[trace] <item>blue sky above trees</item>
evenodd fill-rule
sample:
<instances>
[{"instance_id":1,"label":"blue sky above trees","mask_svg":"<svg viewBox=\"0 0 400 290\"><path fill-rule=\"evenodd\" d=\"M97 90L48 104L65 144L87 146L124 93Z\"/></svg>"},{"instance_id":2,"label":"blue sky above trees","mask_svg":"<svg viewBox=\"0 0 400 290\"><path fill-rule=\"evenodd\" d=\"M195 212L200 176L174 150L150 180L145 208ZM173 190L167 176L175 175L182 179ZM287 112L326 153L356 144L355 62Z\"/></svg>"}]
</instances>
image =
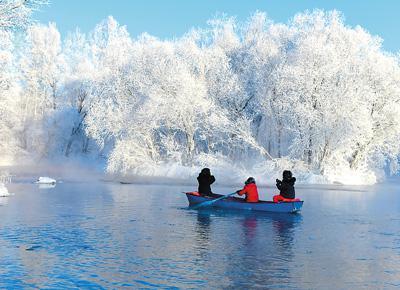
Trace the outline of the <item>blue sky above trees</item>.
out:
<instances>
[{"instance_id":1,"label":"blue sky above trees","mask_svg":"<svg viewBox=\"0 0 400 290\"><path fill-rule=\"evenodd\" d=\"M161 38L168 38L179 37L193 27L205 27L207 20L223 12L229 16L235 16L239 21L245 20L258 10L265 11L274 22L286 22L298 12L317 8L328 10L337 9L344 14L346 24L351 26L360 25L372 34L381 36L384 40L383 46L387 51L396 52L400 51L400 41L397 30L400 25L400 18L397 13L400 9L400 1L392 0L384 0L380 1L370 0L339 1L307 0L296 1L292 0L282 0L278 1L266 0L248 0L244 1L218 0L187 1L179 0L151 0L143 1L121 0L108 1L88 0L52 0L48 7L44 7L33 15L41 22L46 23L50 21L55 22L63 36L78 27L84 32L91 30L96 24L109 15L113 15L122 25L127 25L128 30L133 38L144 31Z\"/></svg>"}]
</instances>

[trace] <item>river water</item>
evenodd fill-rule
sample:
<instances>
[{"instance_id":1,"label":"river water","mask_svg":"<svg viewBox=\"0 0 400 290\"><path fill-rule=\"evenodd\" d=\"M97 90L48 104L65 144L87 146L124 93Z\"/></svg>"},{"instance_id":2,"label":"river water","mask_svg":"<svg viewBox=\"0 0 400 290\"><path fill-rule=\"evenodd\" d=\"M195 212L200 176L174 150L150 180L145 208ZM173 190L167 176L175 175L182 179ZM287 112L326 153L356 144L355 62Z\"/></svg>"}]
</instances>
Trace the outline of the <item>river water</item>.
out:
<instances>
[{"instance_id":1,"label":"river water","mask_svg":"<svg viewBox=\"0 0 400 290\"><path fill-rule=\"evenodd\" d=\"M252 288L317 289L394 289L400 287L400 200L398 183L391 182L370 187L297 187L297 196L305 200L302 212L298 214L271 214L240 211L225 211L209 209L199 210L188 209L186 196L180 192L194 189L186 186L128 185L101 182L93 183L81 183L65 182L53 188L41 188L34 184L26 183L9 184L8 188L16 195L0 199L0 288L73 288L108 289L114 288L217 289L225 288L248 289ZM271 198L273 188L260 188L266 198ZM229 193L233 188L215 188L214 192Z\"/></svg>"}]
</instances>

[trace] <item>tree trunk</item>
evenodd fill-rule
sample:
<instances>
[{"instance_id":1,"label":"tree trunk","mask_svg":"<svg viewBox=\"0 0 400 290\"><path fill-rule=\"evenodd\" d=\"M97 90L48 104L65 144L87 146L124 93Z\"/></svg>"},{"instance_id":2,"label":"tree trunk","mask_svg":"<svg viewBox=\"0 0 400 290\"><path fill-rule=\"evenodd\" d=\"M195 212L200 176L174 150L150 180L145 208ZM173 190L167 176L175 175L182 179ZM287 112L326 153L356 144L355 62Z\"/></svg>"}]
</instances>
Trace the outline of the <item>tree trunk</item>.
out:
<instances>
[{"instance_id":1,"label":"tree trunk","mask_svg":"<svg viewBox=\"0 0 400 290\"><path fill-rule=\"evenodd\" d=\"M326 156L327 158L328 152L329 142L326 140L325 139L325 143L322 153L319 163L319 170L322 175L323 173L323 161L324 163Z\"/></svg>"},{"instance_id":2,"label":"tree trunk","mask_svg":"<svg viewBox=\"0 0 400 290\"><path fill-rule=\"evenodd\" d=\"M84 154L88 153L88 148L90 139L87 137L85 137L84 140L82 149L82 153L86 153Z\"/></svg>"},{"instance_id":3,"label":"tree trunk","mask_svg":"<svg viewBox=\"0 0 400 290\"><path fill-rule=\"evenodd\" d=\"M54 81L51 85L52 91L52 105L54 106L52 106L55 111L56 109L56 84Z\"/></svg>"},{"instance_id":4,"label":"tree trunk","mask_svg":"<svg viewBox=\"0 0 400 290\"><path fill-rule=\"evenodd\" d=\"M70 153L71 148L73 141L73 136L72 133L67 144L65 152L65 156L68 157Z\"/></svg>"},{"instance_id":5,"label":"tree trunk","mask_svg":"<svg viewBox=\"0 0 400 290\"><path fill-rule=\"evenodd\" d=\"M277 136L277 155L279 159L280 157L281 159L282 155L282 121L279 113L277 116L277 128L278 126L277 131L278 129Z\"/></svg>"},{"instance_id":6,"label":"tree trunk","mask_svg":"<svg viewBox=\"0 0 400 290\"><path fill-rule=\"evenodd\" d=\"M195 146L194 138L194 134L192 133L185 132L187 143L187 155L186 160L188 164L191 163L191 162L193 158Z\"/></svg>"},{"instance_id":7,"label":"tree trunk","mask_svg":"<svg viewBox=\"0 0 400 290\"><path fill-rule=\"evenodd\" d=\"M278 126L278 133L277 148L278 146L277 152L278 158L281 158L282 155L281 150L281 133L282 135L281 131L282 131L280 126Z\"/></svg>"},{"instance_id":8,"label":"tree trunk","mask_svg":"<svg viewBox=\"0 0 400 290\"><path fill-rule=\"evenodd\" d=\"M313 138L309 137L309 142L307 152L307 163L310 167L312 163L312 139Z\"/></svg>"},{"instance_id":9,"label":"tree trunk","mask_svg":"<svg viewBox=\"0 0 400 290\"><path fill-rule=\"evenodd\" d=\"M363 145L359 143L357 143L357 149L353 152L352 157L350 163L350 168L352 169L356 169L363 158L365 154L366 150L373 139L370 140L370 141Z\"/></svg>"}]
</instances>

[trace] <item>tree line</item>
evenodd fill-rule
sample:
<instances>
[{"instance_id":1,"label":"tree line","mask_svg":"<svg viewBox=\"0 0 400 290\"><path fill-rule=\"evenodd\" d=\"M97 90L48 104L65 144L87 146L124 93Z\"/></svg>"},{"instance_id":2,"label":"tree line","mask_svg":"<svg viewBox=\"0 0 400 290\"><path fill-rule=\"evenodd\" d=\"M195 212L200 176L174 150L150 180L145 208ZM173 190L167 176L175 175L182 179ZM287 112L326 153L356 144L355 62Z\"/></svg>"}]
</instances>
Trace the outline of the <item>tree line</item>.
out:
<instances>
[{"instance_id":1,"label":"tree line","mask_svg":"<svg viewBox=\"0 0 400 290\"><path fill-rule=\"evenodd\" d=\"M334 174L345 169L355 172L368 172L376 176L386 168L393 173L398 171L400 144L400 75L399 56L382 50L382 40L359 27L347 27L340 12L316 10L297 14L288 24L274 23L261 12L254 13L244 24L227 17L210 20L205 29L193 29L178 39L162 40L145 33L133 39L126 28L110 17L98 24L90 33L72 32L62 40L54 22L46 25L21 21L15 25L24 29L10 29L10 24L0 25L0 63L3 69L0 73L0 150L4 152L3 161L14 162L20 158L51 158L55 156L77 157L89 155L107 160L107 171L125 174L139 172L142 167L175 164L191 167L219 161L236 166L251 166L262 163L276 167L300 167L307 171L322 175Z\"/></svg>"}]
</instances>

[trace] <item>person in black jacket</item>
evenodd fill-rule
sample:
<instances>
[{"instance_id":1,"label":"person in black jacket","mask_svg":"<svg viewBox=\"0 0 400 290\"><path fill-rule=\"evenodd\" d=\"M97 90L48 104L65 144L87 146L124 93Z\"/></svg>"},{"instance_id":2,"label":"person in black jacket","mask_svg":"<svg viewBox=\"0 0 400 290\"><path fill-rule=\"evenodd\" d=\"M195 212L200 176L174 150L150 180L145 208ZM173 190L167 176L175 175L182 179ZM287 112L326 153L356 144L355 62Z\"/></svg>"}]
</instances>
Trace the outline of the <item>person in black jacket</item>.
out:
<instances>
[{"instance_id":1,"label":"person in black jacket","mask_svg":"<svg viewBox=\"0 0 400 290\"><path fill-rule=\"evenodd\" d=\"M296 178L292 176L292 172L284 169L283 173L283 177L282 181L278 179L276 179L276 185L277 187L280 191L280 195L278 195L274 196L274 202L277 202L282 200L282 198L287 199L294 199L295 197L295 190L294 185L296 181Z\"/></svg>"},{"instance_id":2,"label":"person in black jacket","mask_svg":"<svg viewBox=\"0 0 400 290\"><path fill-rule=\"evenodd\" d=\"M198 192L202 195L212 195L211 187L210 185L215 182L215 178L212 174L211 176L210 169L208 168L203 168L201 171L201 172L197 178L199 184L198 188Z\"/></svg>"}]
</instances>

